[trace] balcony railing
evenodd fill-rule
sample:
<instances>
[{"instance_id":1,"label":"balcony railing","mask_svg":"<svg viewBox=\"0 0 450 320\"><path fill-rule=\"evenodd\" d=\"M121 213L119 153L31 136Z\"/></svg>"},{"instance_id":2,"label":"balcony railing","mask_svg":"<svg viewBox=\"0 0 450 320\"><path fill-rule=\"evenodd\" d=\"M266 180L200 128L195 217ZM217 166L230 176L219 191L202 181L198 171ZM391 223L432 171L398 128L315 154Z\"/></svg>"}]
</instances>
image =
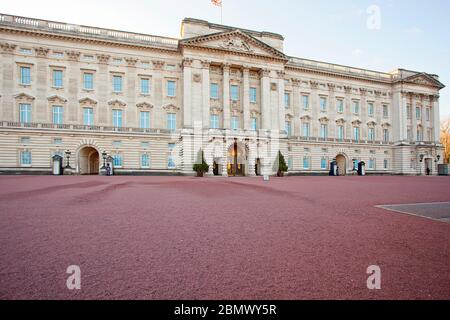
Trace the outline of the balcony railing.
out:
<instances>
[{"instance_id":1,"label":"balcony railing","mask_svg":"<svg viewBox=\"0 0 450 320\"><path fill-rule=\"evenodd\" d=\"M170 134L175 132L167 129L146 128L126 127L100 126L79 125L75 124L63 124L41 123L28 123L16 122L0 121L0 127L16 129L40 129L68 131L101 132L111 133L136 134Z\"/></svg>"},{"instance_id":2,"label":"balcony railing","mask_svg":"<svg viewBox=\"0 0 450 320\"><path fill-rule=\"evenodd\" d=\"M110 29L106 29L94 27L77 25L24 17L0 14L0 25L39 30L73 35L94 38L99 38L107 40L123 41L128 42L151 45L156 45L177 48L179 39L128 32L124 32Z\"/></svg>"},{"instance_id":3,"label":"balcony railing","mask_svg":"<svg viewBox=\"0 0 450 320\"><path fill-rule=\"evenodd\" d=\"M345 144L343 143L352 144L358 144L379 145L392 145L395 143L391 142L380 141L362 140L345 139L333 138L329 138L309 137L297 136L288 137L291 139L289 140L295 140L303 142L313 142L332 143L336 143Z\"/></svg>"}]
</instances>

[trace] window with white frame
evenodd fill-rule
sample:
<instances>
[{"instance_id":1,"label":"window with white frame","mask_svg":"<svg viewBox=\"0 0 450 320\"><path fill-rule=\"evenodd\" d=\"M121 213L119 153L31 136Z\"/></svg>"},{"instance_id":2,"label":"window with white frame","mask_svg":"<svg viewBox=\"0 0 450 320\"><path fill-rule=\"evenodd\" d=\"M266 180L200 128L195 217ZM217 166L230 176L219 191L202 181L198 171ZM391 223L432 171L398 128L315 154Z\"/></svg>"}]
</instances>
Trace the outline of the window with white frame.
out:
<instances>
[{"instance_id":1,"label":"window with white frame","mask_svg":"<svg viewBox=\"0 0 450 320\"><path fill-rule=\"evenodd\" d=\"M237 85L231 85L230 88L230 92L231 100L235 102L239 100L239 86Z\"/></svg>"},{"instance_id":2,"label":"window with white frame","mask_svg":"<svg viewBox=\"0 0 450 320\"><path fill-rule=\"evenodd\" d=\"M302 95L302 103L303 109L308 110L309 108L309 96L307 95Z\"/></svg>"},{"instance_id":3,"label":"window with white frame","mask_svg":"<svg viewBox=\"0 0 450 320\"><path fill-rule=\"evenodd\" d=\"M310 136L310 123L307 122L302 124L302 136L306 138L309 138Z\"/></svg>"},{"instance_id":4,"label":"window with white frame","mask_svg":"<svg viewBox=\"0 0 450 320\"><path fill-rule=\"evenodd\" d=\"M327 110L327 98L325 97L320 97L320 111L324 112L325 111Z\"/></svg>"},{"instance_id":5,"label":"window with white frame","mask_svg":"<svg viewBox=\"0 0 450 320\"><path fill-rule=\"evenodd\" d=\"M412 119L412 107L409 103L406 108L407 108L407 119Z\"/></svg>"},{"instance_id":6,"label":"window with white frame","mask_svg":"<svg viewBox=\"0 0 450 320\"><path fill-rule=\"evenodd\" d=\"M63 124L63 107L61 106L53 106L52 108L53 120L53 124Z\"/></svg>"},{"instance_id":7,"label":"window with white frame","mask_svg":"<svg viewBox=\"0 0 450 320\"><path fill-rule=\"evenodd\" d=\"M176 82L173 80L168 80L167 83L167 96L170 97L176 97Z\"/></svg>"},{"instance_id":8,"label":"window with white frame","mask_svg":"<svg viewBox=\"0 0 450 320\"><path fill-rule=\"evenodd\" d=\"M370 141L374 141L375 139L375 128L370 127L369 129L368 127L368 140Z\"/></svg>"},{"instance_id":9,"label":"window with white frame","mask_svg":"<svg viewBox=\"0 0 450 320\"><path fill-rule=\"evenodd\" d=\"M431 119L430 114L430 108L427 107L426 110L426 121L430 121L430 117Z\"/></svg>"},{"instance_id":10,"label":"window with white frame","mask_svg":"<svg viewBox=\"0 0 450 320\"><path fill-rule=\"evenodd\" d=\"M338 99L337 102L337 112L340 113L344 113L344 103L343 99Z\"/></svg>"},{"instance_id":11,"label":"window with white frame","mask_svg":"<svg viewBox=\"0 0 450 320\"><path fill-rule=\"evenodd\" d=\"M417 141L422 142L423 140L423 132L421 128L418 128L417 131Z\"/></svg>"},{"instance_id":12,"label":"window with white frame","mask_svg":"<svg viewBox=\"0 0 450 320\"><path fill-rule=\"evenodd\" d=\"M63 86L63 71L61 70L53 70L53 87L60 88L64 87Z\"/></svg>"},{"instance_id":13,"label":"window with white frame","mask_svg":"<svg viewBox=\"0 0 450 320\"><path fill-rule=\"evenodd\" d=\"M292 130L291 121L285 121L285 129L288 136L291 136L292 134Z\"/></svg>"},{"instance_id":14,"label":"window with white frame","mask_svg":"<svg viewBox=\"0 0 450 320\"><path fill-rule=\"evenodd\" d=\"M23 103L19 104L19 121L22 123L30 123L32 120L32 113L31 104L30 104Z\"/></svg>"},{"instance_id":15,"label":"window with white frame","mask_svg":"<svg viewBox=\"0 0 450 320\"><path fill-rule=\"evenodd\" d=\"M147 95L150 94L150 79L148 78L141 78L140 81L140 88L141 94Z\"/></svg>"},{"instance_id":16,"label":"window with white frame","mask_svg":"<svg viewBox=\"0 0 450 320\"><path fill-rule=\"evenodd\" d=\"M361 140L360 139L360 128L358 127L353 127L353 139L357 141Z\"/></svg>"},{"instance_id":17,"label":"window with white frame","mask_svg":"<svg viewBox=\"0 0 450 320\"><path fill-rule=\"evenodd\" d=\"M168 163L168 169L175 169L176 167L175 158L173 154L174 153L175 145L174 143L169 143L168 146L169 150Z\"/></svg>"},{"instance_id":18,"label":"window with white frame","mask_svg":"<svg viewBox=\"0 0 450 320\"><path fill-rule=\"evenodd\" d=\"M240 126L239 121L239 117L237 116L233 116L231 119L231 129L234 130L239 130Z\"/></svg>"},{"instance_id":19,"label":"window with white frame","mask_svg":"<svg viewBox=\"0 0 450 320\"><path fill-rule=\"evenodd\" d=\"M385 128L384 130L383 128L383 141L385 142L389 142L389 129Z\"/></svg>"},{"instance_id":20,"label":"window with white frame","mask_svg":"<svg viewBox=\"0 0 450 320\"><path fill-rule=\"evenodd\" d=\"M83 108L83 124L87 126L93 126L94 124L94 113L93 108L87 107L85 108Z\"/></svg>"},{"instance_id":21,"label":"window with white frame","mask_svg":"<svg viewBox=\"0 0 450 320\"><path fill-rule=\"evenodd\" d=\"M115 167L119 168L123 166L123 156L120 154L114 154L113 157L113 163L114 167Z\"/></svg>"},{"instance_id":22,"label":"window with white frame","mask_svg":"<svg viewBox=\"0 0 450 320\"><path fill-rule=\"evenodd\" d=\"M167 116L167 129L171 131L175 131L177 127L176 122L176 114L174 113L168 113Z\"/></svg>"},{"instance_id":23,"label":"window with white frame","mask_svg":"<svg viewBox=\"0 0 450 320\"><path fill-rule=\"evenodd\" d=\"M417 106L419 107L416 107L416 120L421 120L421 107Z\"/></svg>"},{"instance_id":24,"label":"window with white frame","mask_svg":"<svg viewBox=\"0 0 450 320\"><path fill-rule=\"evenodd\" d=\"M374 158L370 158L369 160L368 167L369 170L375 170L375 160Z\"/></svg>"},{"instance_id":25,"label":"window with white frame","mask_svg":"<svg viewBox=\"0 0 450 320\"><path fill-rule=\"evenodd\" d=\"M140 114L140 128L143 129L149 129L150 127L150 112L148 111L141 111Z\"/></svg>"},{"instance_id":26,"label":"window with white frame","mask_svg":"<svg viewBox=\"0 0 450 320\"><path fill-rule=\"evenodd\" d=\"M321 168L322 170L326 170L328 167L328 158L326 157L322 157L321 160Z\"/></svg>"},{"instance_id":27,"label":"window with white frame","mask_svg":"<svg viewBox=\"0 0 450 320\"><path fill-rule=\"evenodd\" d=\"M304 156L303 159L303 169L308 170L310 169L310 157L308 156Z\"/></svg>"},{"instance_id":28,"label":"window with white frame","mask_svg":"<svg viewBox=\"0 0 450 320\"><path fill-rule=\"evenodd\" d=\"M384 169L387 170L389 169L389 159L384 159L383 164Z\"/></svg>"},{"instance_id":29,"label":"window with white frame","mask_svg":"<svg viewBox=\"0 0 450 320\"><path fill-rule=\"evenodd\" d=\"M339 140L343 140L344 138L344 126L342 125L338 125L337 128L337 137Z\"/></svg>"},{"instance_id":30,"label":"window with white frame","mask_svg":"<svg viewBox=\"0 0 450 320\"><path fill-rule=\"evenodd\" d=\"M321 124L320 127L320 138L325 139L329 138L328 137L328 125L326 124Z\"/></svg>"},{"instance_id":31,"label":"window with white frame","mask_svg":"<svg viewBox=\"0 0 450 320\"><path fill-rule=\"evenodd\" d=\"M26 150L20 152L20 162L22 166L31 166L32 164L32 156L30 151Z\"/></svg>"},{"instance_id":32,"label":"window with white frame","mask_svg":"<svg viewBox=\"0 0 450 320\"><path fill-rule=\"evenodd\" d=\"M30 144L30 137L21 137L20 142L21 144L25 145Z\"/></svg>"},{"instance_id":33,"label":"window with white frame","mask_svg":"<svg viewBox=\"0 0 450 320\"><path fill-rule=\"evenodd\" d=\"M257 103L257 89L253 87L251 87L250 90L250 102L253 103Z\"/></svg>"},{"instance_id":34,"label":"window with white frame","mask_svg":"<svg viewBox=\"0 0 450 320\"><path fill-rule=\"evenodd\" d=\"M355 114L359 114L360 110L360 105L359 101L353 101L353 113Z\"/></svg>"},{"instance_id":35,"label":"window with white frame","mask_svg":"<svg viewBox=\"0 0 450 320\"><path fill-rule=\"evenodd\" d=\"M291 96L289 92L285 92L284 95L284 100L285 108L290 108L291 102Z\"/></svg>"},{"instance_id":36,"label":"window with white frame","mask_svg":"<svg viewBox=\"0 0 450 320\"><path fill-rule=\"evenodd\" d=\"M113 78L113 91L117 93L119 93L123 91L123 77L119 75L114 75Z\"/></svg>"},{"instance_id":37,"label":"window with white frame","mask_svg":"<svg viewBox=\"0 0 450 320\"><path fill-rule=\"evenodd\" d=\"M368 105L368 116L370 117L374 117L374 104L373 102L369 102Z\"/></svg>"},{"instance_id":38,"label":"window with white frame","mask_svg":"<svg viewBox=\"0 0 450 320\"><path fill-rule=\"evenodd\" d=\"M150 168L150 158L148 154L144 153L145 154L141 154L141 167L144 168Z\"/></svg>"},{"instance_id":39,"label":"window with white frame","mask_svg":"<svg viewBox=\"0 0 450 320\"><path fill-rule=\"evenodd\" d=\"M122 115L123 114L122 110L117 109L113 109L112 111L113 117L112 121L115 128L121 128L123 124L123 120Z\"/></svg>"},{"instance_id":40,"label":"window with white frame","mask_svg":"<svg viewBox=\"0 0 450 320\"><path fill-rule=\"evenodd\" d=\"M210 117L210 123L211 129L219 129L219 116L216 114L212 114Z\"/></svg>"},{"instance_id":41,"label":"window with white frame","mask_svg":"<svg viewBox=\"0 0 450 320\"><path fill-rule=\"evenodd\" d=\"M84 73L83 76L83 88L86 90L93 90L94 88L94 79L93 81L94 76L93 73Z\"/></svg>"},{"instance_id":42,"label":"window with white frame","mask_svg":"<svg viewBox=\"0 0 450 320\"><path fill-rule=\"evenodd\" d=\"M383 118L388 118L389 116L389 109L388 105L384 104L383 107Z\"/></svg>"},{"instance_id":43,"label":"window with white frame","mask_svg":"<svg viewBox=\"0 0 450 320\"><path fill-rule=\"evenodd\" d=\"M211 83L210 86L210 98L216 100L220 99L219 98L219 87L218 83Z\"/></svg>"},{"instance_id":44,"label":"window with white frame","mask_svg":"<svg viewBox=\"0 0 450 320\"><path fill-rule=\"evenodd\" d=\"M20 69L20 84L25 85L30 85L31 83L31 67L27 66L21 66Z\"/></svg>"},{"instance_id":45,"label":"window with white frame","mask_svg":"<svg viewBox=\"0 0 450 320\"><path fill-rule=\"evenodd\" d=\"M256 117L252 117L251 120L251 128L254 132L255 131L258 129L257 123L257 119Z\"/></svg>"}]
</instances>

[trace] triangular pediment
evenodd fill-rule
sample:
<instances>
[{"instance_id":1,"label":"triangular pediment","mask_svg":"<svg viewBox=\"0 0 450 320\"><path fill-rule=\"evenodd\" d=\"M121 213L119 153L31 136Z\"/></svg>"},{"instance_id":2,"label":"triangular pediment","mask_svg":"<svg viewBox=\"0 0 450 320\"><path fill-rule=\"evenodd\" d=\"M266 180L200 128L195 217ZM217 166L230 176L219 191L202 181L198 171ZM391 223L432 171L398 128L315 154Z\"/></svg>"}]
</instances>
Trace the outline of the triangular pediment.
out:
<instances>
[{"instance_id":1,"label":"triangular pediment","mask_svg":"<svg viewBox=\"0 0 450 320\"><path fill-rule=\"evenodd\" d=\"M179 43L183 46L197 47L199 48L216 50L232 52L238 54L244 54L277 59L288 60L287 56L283 53L269 45L242 31L238 29L237 30L211 34L185 39Z\"/></svg>"},{"instance_id":2,"label":"triangular pediment","mask_svg":"<svg viewBox=\"0 0 450 320\"><path fill-rule=\"evenodd\" d=\"M408 77L404 79L404 81L413 84L437 87L441 89L445 87L442 83L430 75L426 73L419 73Z\"/></svg>"}]
</instances>

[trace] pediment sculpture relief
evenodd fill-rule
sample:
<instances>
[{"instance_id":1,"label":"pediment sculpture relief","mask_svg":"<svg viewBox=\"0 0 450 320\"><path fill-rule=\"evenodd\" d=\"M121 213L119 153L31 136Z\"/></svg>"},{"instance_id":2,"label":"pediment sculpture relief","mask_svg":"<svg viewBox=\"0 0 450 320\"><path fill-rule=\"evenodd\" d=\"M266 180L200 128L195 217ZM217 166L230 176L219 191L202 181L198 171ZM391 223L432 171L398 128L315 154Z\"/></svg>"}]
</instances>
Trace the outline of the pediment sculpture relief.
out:
<instances>
[{"instance_id":1,"label":"pediment sculpture relief","mask_svg":"<svg viewBox=\"0 0 450 320\"><path fill-rule=\"evenodd\" d=\"M254 51L247 42L238 37L230 37L226 39L220 44L220 47L226 49L235 51L252 52Z\"/></svg>"}]
</instances>

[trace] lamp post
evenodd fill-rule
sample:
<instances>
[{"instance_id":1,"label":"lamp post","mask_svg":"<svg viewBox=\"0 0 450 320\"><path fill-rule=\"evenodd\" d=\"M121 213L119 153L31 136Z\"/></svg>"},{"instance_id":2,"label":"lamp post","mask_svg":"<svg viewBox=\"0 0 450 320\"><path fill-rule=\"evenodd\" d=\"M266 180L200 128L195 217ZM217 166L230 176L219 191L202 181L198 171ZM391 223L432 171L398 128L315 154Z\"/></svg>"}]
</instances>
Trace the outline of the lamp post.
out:
<instances>
[{"instance_id":1,"label":"lamp post","mask_svg":"<svg viewBox=\"0 0 450 320\"><path fill-rule=\"evenodd\" d=\"M71 169L70 164L70 160L71 152L68 150L66 150L65 153L67 161L67 163L66 168Z\"/></svg>"},{"instance_id":2,"label":"lamp post","mask_svg":"<svg viewBox=\"0 0 450 320\"><path fill-rule=\"evenodd\" d=\"M101 169L106 169L106 161L107 155L106 151L103 151L102 154L103 161L103 165Z\"/></svg>"}]
</instances>

